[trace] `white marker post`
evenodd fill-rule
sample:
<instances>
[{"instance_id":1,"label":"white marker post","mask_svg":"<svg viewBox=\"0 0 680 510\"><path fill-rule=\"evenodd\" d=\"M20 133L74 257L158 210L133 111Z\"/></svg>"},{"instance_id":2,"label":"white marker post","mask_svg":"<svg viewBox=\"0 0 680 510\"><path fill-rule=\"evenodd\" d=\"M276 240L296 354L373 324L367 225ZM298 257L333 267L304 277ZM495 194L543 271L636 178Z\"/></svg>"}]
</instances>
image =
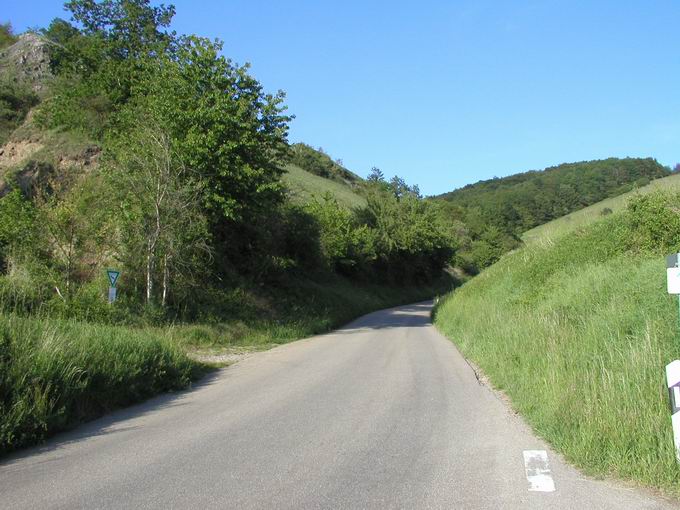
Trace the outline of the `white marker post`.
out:
<instances>
[{"instance_id":1,"label":"white marker post","mask_svg":"<svg viewBox=\"0 0 680 510\"><path fill-rule=\"evenodd\" d=\"M120 271L110 269L106 271L110 284L108 296L108 301L110 305L115 301L117 296L116 285L118 279L120 275Z\"/></svg>"},{"instance_id":2,"label":"white marker post","mask_svg":"<svg viewBox=\"0 0 680 510\"><path fill-rule=\"evenodd\" d=\"M666 366L666 377L669 394L670 405L672 414L671 418L673 431L674 442L677 460L680 462L680 360L675 360Z\"/></svg>"},{"instance_id":3,"label":"white marker post","mask_svg":"<svg viewBox=\"0 0 680 510\"><path fill-rule=\"evenodd\" d=\"M675 360L666 366L666 377L672 416L671 418L673 431L674 443L677 461L680 462L680 360ZM667 266L667 290L670 295L679 295L679 313L680 311L680 267L678 267L679 257L677 253L666 256Z\"/></svg>"}]
</instances>

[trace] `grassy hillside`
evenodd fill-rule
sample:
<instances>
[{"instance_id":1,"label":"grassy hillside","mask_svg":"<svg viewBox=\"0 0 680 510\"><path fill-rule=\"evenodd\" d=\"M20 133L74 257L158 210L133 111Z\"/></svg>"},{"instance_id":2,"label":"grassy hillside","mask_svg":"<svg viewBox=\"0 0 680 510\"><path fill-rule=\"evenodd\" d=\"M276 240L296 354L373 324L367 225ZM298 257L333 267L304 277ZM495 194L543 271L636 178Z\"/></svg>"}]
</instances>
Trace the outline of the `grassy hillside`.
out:
<instances>
[{"instance_id":1,"label":"grassy hillside","mask_svg":"<svg viewBox=\"0 0 680 510\"><path fill-rule=\"evenodd\" d=\"M293 164L289 164L285 167L287 172L283 175L283 180L289 189L292 199L299 203L306 203L314 197L319 198L328 192L332 193L340 204L349 209L366 206L366 199L357 193L349 184L326 178L316 175L304 170Z\"/></svg>"},{"instance_id":2,"label":"grassy hillside","mask_svg":"<svg viewBox=\"0 0 680 510\"><path fill-rule=\"evenodd\" d=\"M677 174L655 180L645 186L612 198L607 199L529 230L522 235L522 240L526 243L545 242L601 219L603 215L623 210L630 199L637 194L644 194L663 189L674 190L680 188L680 174Z\"/></svg>"},{"instance_id":3,"label":"grassy hillside","mask_svg":"<svg viewBox=\"0 0 680 510\"><path fill-rule=\"evenodd\" d=\"M549 243L532 243L508 255L443 300L436 313L436 324L472 361L479 365L494 387L503 390L540 436L548 441L570 461L593 475L621 477L680 496L679 470L675 460L664 376L664 365L680 356L676 298L666 295L664 254L680 249L680 218L675 210L680 194L654 194L638 195L624 211L603 217L591 214L594 223L565 234Z\"/></svg>"}]
</instances>

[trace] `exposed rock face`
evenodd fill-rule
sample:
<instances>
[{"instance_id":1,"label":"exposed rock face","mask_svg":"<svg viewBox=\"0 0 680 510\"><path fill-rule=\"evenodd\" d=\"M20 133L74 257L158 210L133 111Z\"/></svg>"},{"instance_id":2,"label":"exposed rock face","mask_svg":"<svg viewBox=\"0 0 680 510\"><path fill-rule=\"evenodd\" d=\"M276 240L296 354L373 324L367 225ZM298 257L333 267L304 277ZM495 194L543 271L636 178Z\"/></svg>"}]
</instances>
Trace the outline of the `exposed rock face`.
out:
<instances>
[{"instance_id":1,"label":"exposed rock face","mask_svg":"<svg viewBox=\"0 0 680 510\"><path fill-rule=\"evenodd\" d=\"M0 173L5 169L18 165L32 156L36 152L43 148L43 144L38 141L28 140L21 140L19 141L10 141L4 146L0 148Z\"/></svg>"},{"instance_id":2,"label":"exposed rock face","mask_svg":"<svg viewBox=\"0 0 680 510\"><path fill-rule=\"evenodd\" d=\"M48 46L52 43L36 33L28 32L20 36L17 42L0 52L0 74L7 74L14 75L17 79L29 83L35 92L39 92L43 89L45 80L52 76L50 68L50 60Z\"/></svg>"}]
</instances>

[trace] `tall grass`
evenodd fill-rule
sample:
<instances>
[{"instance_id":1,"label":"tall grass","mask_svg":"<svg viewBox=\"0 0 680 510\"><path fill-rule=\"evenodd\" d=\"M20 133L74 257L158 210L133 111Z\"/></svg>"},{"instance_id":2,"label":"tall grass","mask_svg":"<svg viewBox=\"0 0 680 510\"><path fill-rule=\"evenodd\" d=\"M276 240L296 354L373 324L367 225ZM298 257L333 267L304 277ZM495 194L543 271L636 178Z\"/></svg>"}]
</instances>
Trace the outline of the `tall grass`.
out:
<instances>
[{"instance_id":1,"label":"tall grass","mask_svg":"<svg viewBox=\"0 0 680 510\"><path fill-rule=\"evenodd\" d=\"M680 470L675 459L664 375L664 365L680 356L677 299L666 295L664 250L670 250L670 245L657 250L641 249L640 239L645 237L647 225L634 221L634 211L609 216L586 228L565 235L550 244L533 244L507 256L441 302L435 318L437 326L459 346L463 353L479 365L496 388L503 390L536 431L572 462L590 474L620 477L680 495Z\"/></svg>"},{"instance_id":2,"label":"tall grass","mask_svg":"<svg viewBox=\"0 0 680 510\"><path fill-rule=\"evenodd\" d=\"M152 332L83 323L21 318L13 315L0 315L0 453L35 443L54 433L117 408L139 401L161 392L183 388L204 373L205 367L189 359L175 343Z\"/></svg>"}]
</instances>

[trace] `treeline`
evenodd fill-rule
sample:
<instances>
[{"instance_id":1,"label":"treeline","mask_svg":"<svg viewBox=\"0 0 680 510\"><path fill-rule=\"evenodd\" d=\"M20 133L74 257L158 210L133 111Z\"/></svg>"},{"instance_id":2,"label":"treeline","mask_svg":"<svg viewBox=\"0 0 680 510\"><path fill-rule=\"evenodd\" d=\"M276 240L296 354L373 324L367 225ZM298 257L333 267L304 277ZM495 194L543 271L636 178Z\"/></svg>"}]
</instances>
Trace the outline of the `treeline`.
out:
<instances>
[{"instance_id":1,"label":"treeline","mask_svg":"<svg viewBox=\"0 0 680 510\"><path fill-rule=\"evenodd\" d=\"M0 306L28 312L40 309L56 315L111 319L142 315L191 319L219 312L220 303L239 285L283 287L290 278L323 278L332 273L363 281L403 284L426 283L438 277L453 253L451 237L432 207L416 194L380 180L366 186L367 208L347 212L329 195L303 207L288 200L281 178L286 162L294 159L341 179L346 169L304 146L288 147L287 136L289 121L282 91L269 95L247 69L222 56L220 43L193 35L179 35L168 28L175 13L173 6L152 6L148 0L67 1L73 23L57 18L41 34L48 39L53 79L33 119L41 129L87 137L103 149L95 167L65 169L53 163L30 173L26 165L5 176L10 185L0 204ZM120 300L114 308L106 305L103 295L105 267L122 269Z\"/></svg>"},{"instance_id":2,"label":"treeline","mask_svg":"<svg viewBox=\"0 0 680 510\"><path fill-rule=\"evenodd\" d=\"M473 274L495 262L502 254L518 246L522 232L600 201L648 184L651 180L669 175L669 170L653 159L611 158L603 160L558 165L541 171L534 171L479 182L434 198L442 208L442 214L451 220L458 242L455 263Z\"/></svg>"}]
</instances>

